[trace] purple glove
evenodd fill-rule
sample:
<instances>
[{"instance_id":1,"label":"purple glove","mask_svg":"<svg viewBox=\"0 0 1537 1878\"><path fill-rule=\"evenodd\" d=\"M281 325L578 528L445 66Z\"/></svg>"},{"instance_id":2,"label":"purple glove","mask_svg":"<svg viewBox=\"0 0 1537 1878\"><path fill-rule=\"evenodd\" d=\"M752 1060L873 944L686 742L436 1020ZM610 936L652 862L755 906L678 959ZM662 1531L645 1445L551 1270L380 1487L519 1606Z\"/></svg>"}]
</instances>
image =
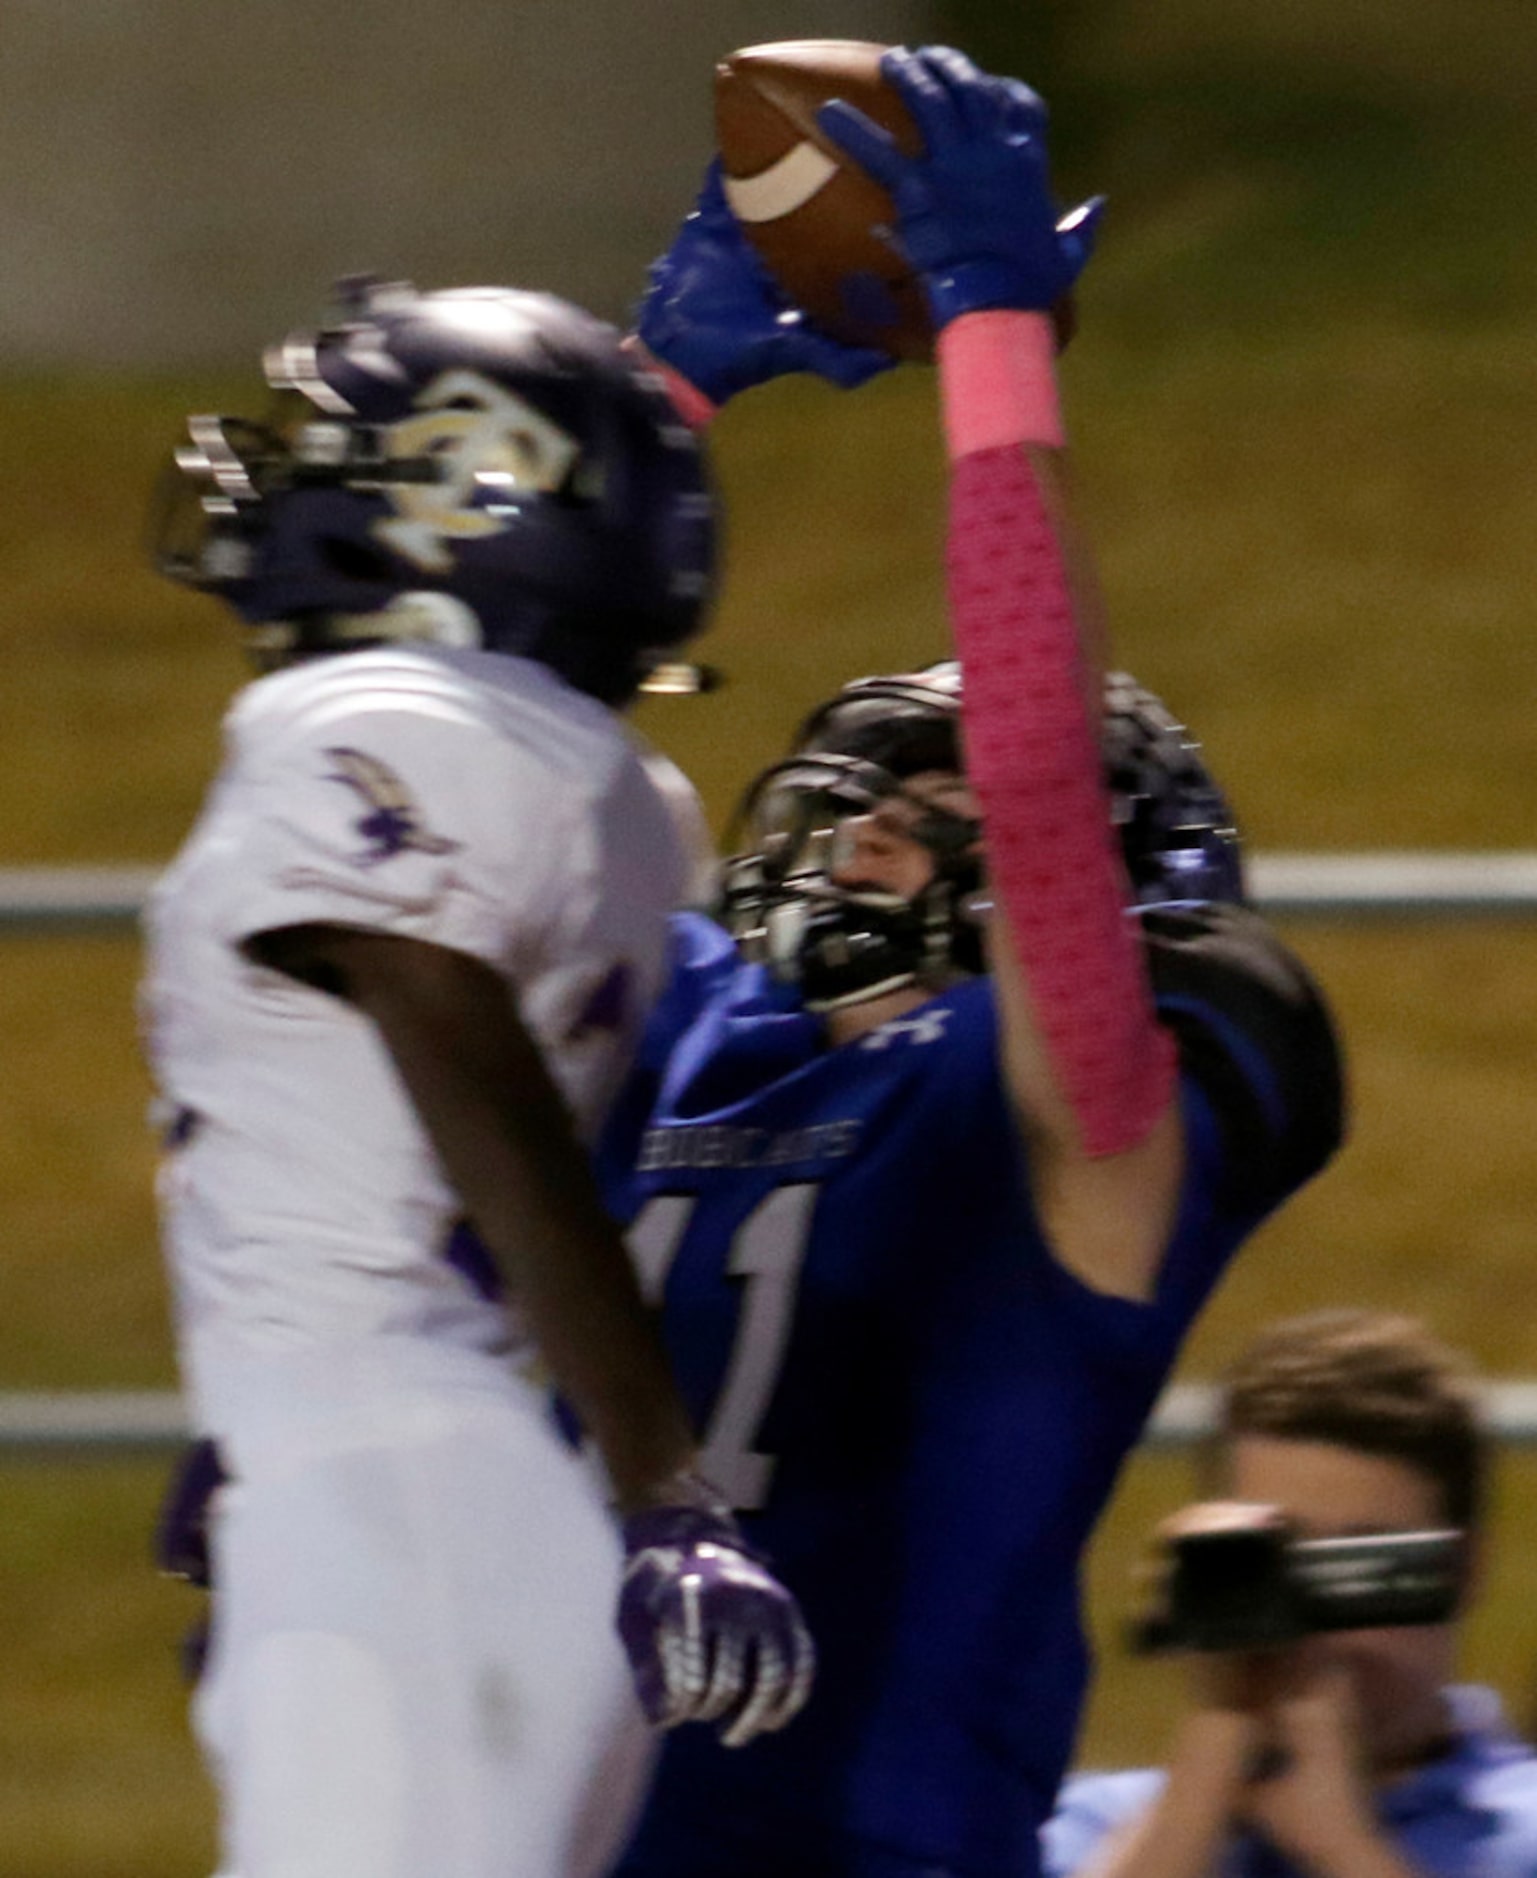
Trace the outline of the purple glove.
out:
<instances>
[{"instance_id":1,"label":"purple glove","mask_svg":"<svg viewBox=\"0 0 1537 1878\"><path fill-rule=\"evenodd\" d=\"M624 1521L625 1562L617 1619L642 1706L652 1723L666 1728L690 1721L720 1721L722 1744L734 1748L790 1722L809 1696L815 1669L814 1648L796 1602L744 1540L728 1510L679 1505L649 1509Z\"/></svg>"},{"instance_id":2,"label":"purple glove","mask_svg":"<svg viewBox=\"0 0 1537 1878\"><path fill-rule=\"evenodd\" d=\"M1047 111L1037 94L1017 80L983 74L965 55L947 47L891 50L881 59L882 72L906 102L924 142L923 155L905 156L889 133L841 98L828 102L816 114L820 126L891 194L897 210L896 242L925 285L936 328L965 313L995 307L1048 311L1068 291L1089 258L1104 198L1093 198L1059 221L1050 188L1044 139Z\"/></svg>"},{"instance_id":3,"label":"purple glove","mask_svg":"<svg viewBox=\"0 0 1537 1878\"><path fill-rule=\"evenodd\" d=\"M895 363L885 352L843 344L812 327L803 313L788 304L742 232L726 202L717 161L711 164L696 206L683 223L670 249L651 266L648 288L638 310L636 332L648 350L718 405L752 386L789 373L810 372L850 389Z\"/></svg>"}]
</instances>

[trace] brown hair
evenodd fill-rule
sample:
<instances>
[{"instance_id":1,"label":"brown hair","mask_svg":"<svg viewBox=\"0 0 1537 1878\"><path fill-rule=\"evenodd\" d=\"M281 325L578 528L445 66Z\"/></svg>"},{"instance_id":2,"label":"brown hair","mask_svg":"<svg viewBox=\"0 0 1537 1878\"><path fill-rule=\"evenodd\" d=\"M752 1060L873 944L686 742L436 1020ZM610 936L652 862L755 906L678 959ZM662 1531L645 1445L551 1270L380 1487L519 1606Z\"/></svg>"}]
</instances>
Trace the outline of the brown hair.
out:
<instances>
[{"instance_id":1,"label":"brown hair","mask_svg":"<svg viewBox=\"0 0 1537 1878\"><path fill-rule=\"evenodd\" d=\"M1483 1515L1489 1447L1471 1367L1414 1318L1369 1310L1334 1309L1283 1320L1263 1331L1228 1369L1222 1381L1218 1443L1249 1434L1325 1443L1401 1462L1415 1468L1437 1487L1448 1525L1475 1530Z\"/></svg>"}]
</instances>

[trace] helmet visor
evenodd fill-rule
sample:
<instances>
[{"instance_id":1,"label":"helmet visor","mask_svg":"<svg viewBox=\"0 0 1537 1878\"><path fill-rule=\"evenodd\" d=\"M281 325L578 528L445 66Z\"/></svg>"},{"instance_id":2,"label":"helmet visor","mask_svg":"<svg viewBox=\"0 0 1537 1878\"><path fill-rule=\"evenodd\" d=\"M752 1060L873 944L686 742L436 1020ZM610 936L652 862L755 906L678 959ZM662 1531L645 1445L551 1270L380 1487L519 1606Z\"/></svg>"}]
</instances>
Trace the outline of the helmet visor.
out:
<instances>
[{"instance_id":1,"label":"helmet visor","mask_svg":"<svg viewBox=\"0 0 1537 1878\"><path fill-rule=\"evenodd\" d=\"M887 832L927 849L942 870L975 864L980 827L963 780L953 771L936 771L937 791L915 778L912 783L874 763L844 754L801 753L763 773L749 794L743 810L748 839L762 861L764 878L769 881L831 874L852 858L854 821L876 816ZM955 790L964 794L964 806L950 798Z\"/></svg>"}]
</instances>

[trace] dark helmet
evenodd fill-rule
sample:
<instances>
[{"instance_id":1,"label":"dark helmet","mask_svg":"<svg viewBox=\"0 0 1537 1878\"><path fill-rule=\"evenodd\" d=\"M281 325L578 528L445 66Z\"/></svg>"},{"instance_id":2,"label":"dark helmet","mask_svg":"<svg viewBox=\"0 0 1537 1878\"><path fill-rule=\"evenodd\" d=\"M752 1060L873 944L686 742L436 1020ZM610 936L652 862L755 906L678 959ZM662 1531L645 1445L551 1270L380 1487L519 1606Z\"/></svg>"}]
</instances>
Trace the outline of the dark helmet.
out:
<instances>
[{"instance_id":1,"label":"dark helmet","mask_svg":"<svg viewBox=\"0 0 1537 1878\"><path fill-rule=\"evenodd\" d=\"M293 335L264 359L275 402L266 422L196 416L162 487L152 543L161 572L225 599L252 628L253 647L270 661L395 638L428 638L530 656L608 703L628 698L647 671L699 630L711 590L714 506L702 453L657 382L627 359L616 330L557 297L493 287L421 293L407 283L343 282L339 312L319 330Z\"/></svg>"},{"instance_id":2,"label":"dark helmet","mask_svg":"<svg viewBox=\"0 0 1537 1878\"><path fill-rule=\"evenodd\" d=\"M982 873L979 822L905 790L915 775L963 770L960 742L961 667L947 661L915 673L855 680L812 713L800 729L793 754L754 781L738 814L750 845L724 868L723 918L750 955L766 959L780 977L798 984L809 1008L828 1010L913 982L983 969L982 923L989 905ZM1244 898L1240 849L1230 810L1196 747L1160 700L1122 672L1106 677L1103 746L1110 801L1135 906ZM891 798L907 797L909 831L935 855L934 877L916 898L832 882L842 825Z\"/></svg>"}]
</instances>

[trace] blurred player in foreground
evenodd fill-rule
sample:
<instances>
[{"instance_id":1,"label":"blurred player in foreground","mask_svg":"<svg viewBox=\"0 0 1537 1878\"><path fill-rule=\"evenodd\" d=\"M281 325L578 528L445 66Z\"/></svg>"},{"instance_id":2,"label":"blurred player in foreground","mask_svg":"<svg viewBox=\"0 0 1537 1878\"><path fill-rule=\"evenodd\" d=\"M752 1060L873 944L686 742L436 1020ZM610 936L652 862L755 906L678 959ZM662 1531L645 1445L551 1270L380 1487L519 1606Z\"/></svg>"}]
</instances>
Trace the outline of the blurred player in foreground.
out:
<instances>
[{"instance_id":1,"label":"blurred player in foreground","mask_svg":"<svg viewBox=\"0 0 1537 1878\"><path fill-rule=\"evenodd\" d=\"M1537 1755L1508 1729L1492 1689L1452 1686L1458 1634L1454 1623L1316 1634L1286 1648L1195 1656L1191 1708L1175 1732L1168 1770L1076 1776L1045 1836L1047 1868L1057 1878L1355 1878L1528 1878L1537 1868ZM1240 1357L1225 1380L1213 1485L1223 1498L1279 1508L1306 1539L1454 1528L1465 1538L1461 1616L1476 1584L1488 1455L1464 1365L1411 1320L1366 1311L1332 1311L1276 1324Z\"/></svg>"},{"instance_id":2,"label":"blurred player in foreground","mask_svg":"<svg viewBox=\"0 0 1537 1878\"><path fill-rule=\"evenodd\" d=\"M562 1870L595 1755L631 1700L614 1621L621 1551L596 1484L550 1428L543 1383L551 1374L594 1434L627 1532L623 1635L658 1720L715 1719L734 1743L790 1718L810 1681L809 1644L792 1600L746 1551L718 1494L698 1473L688 1421L584 1153L627 1066L666 961L666 918L685 885L683 847L644 759L615 717L658 659L700 625L711 568L711 502L698 446L605 325L547 295L354 283L333 323L290 339L267 360L276 402L266 423L199 417L170 477L158 527L161 568L231 604L266 675L230 712L222 773L151 908L146 1027L166 1111L165 1228L191 1412L229 1479L213 1503L210 1553L220 1599L196 1719L222 1793L225 1865L240 1878L543 1878Z\"/></svg>"},{"instance_id":3,"label":"blurred player in foreground","mask_svg":"<svg viewBox=\"0 0 1537 1878\"><path fill-rule=\"evenodd\" d=\"M1123 678L1104 693L1067 544L1050 317L1087 254L1087 213L1056 225L1034 95L942 51L887 56L928 147L910 161L846 108L828 107L826 123L896 196L899 240L924 279L934 310L950 460L950 611L959 664L848 685L810 719L796 752L748 793L749 850L727 866L726 931L698 917L679 922L676 971L642 1054L649 1076L606 1140L613 1191L715 1472L803 1602L819 1641L819 1687L792 1730L732 1757L698 1735L669 1737L622 1878L1023 1878L1075 1735L1087 1665L1077 1605L1079 1553L1198 1310L1240 1240L1332 1153L1341 1126L1338 1064L1330 1025L1306 976L1241 900L1237 847L1219 794L1167 713ZM800 367L855 383L880 361L818 341L781 307L731 220L714 179L655 274L638 330L701 411L762 378Z\"/></svg>"}]
</instances>

